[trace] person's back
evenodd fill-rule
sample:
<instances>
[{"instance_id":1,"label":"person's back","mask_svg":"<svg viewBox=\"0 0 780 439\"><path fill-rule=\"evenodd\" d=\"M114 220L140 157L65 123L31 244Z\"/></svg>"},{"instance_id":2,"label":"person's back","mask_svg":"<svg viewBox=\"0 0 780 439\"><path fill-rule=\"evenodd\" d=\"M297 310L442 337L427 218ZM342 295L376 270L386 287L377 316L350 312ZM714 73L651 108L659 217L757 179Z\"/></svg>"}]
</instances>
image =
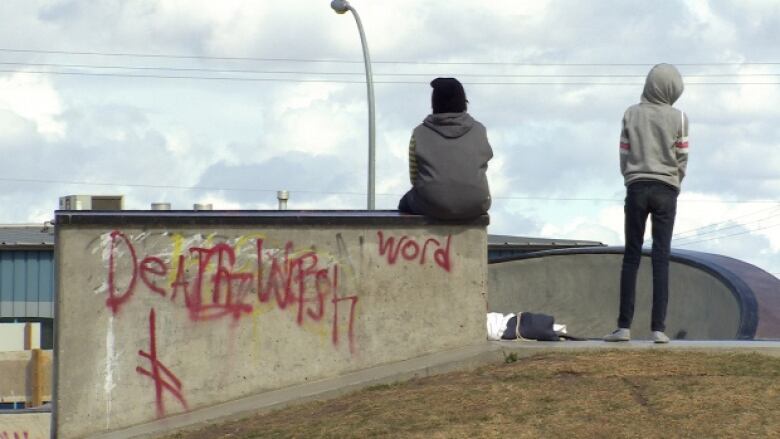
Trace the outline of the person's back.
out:
<instances>
[{"instance_id":1,"label":"person's back","mask_svg":"<svg viewBox=\"0 0 780 439\"><path fill-rule=\"evenodd\" d=\"M486 175L487 165L493 154L488 141L485 127L466 112L466 100L462 85L453 78L438 78L431 83L434 89L432 97L433 112L413 131L409 152L411 189L400 201L398 210L444 219L468 219L477 217L487 212L491 203L488 183Z\"/></svg>"},{"instance_id":2,"label":"person's back","mask_svg":"<svg viewBox=\"0 0 780 439\"><path fill-rule=\"evenodd\" d=\"M618 329L604 337L605 341L626 341L630 339L630 328L633 321L637 274L640 262L647 217L652 216L652 238L653 297L651 327L654 342L665 343L670 339L664 334L668 295L668 277L672 235L676 214L677 199L686 170L688 154L687 120L683 112L671 107L684 91L682 77L674 66L667 64L658 64L652 69L647 77L640 103L629 107L624 114L620 142L620 165L627 191L625 202L625 248L620 279L620 307L618 319Z\"/></svg>"},{"instance_id":3,"label":"person's back","mask_svg":"<svg viewBox=\"0 0 780 439\"><path fill-rule=\"evenodd\" d=\"M672 107L673 103L679 98L683 91L682 79L676 69L671 65L661 64L652 69L647 79L641 102L628 108L624 114L621 138L621 170L627 186L636 181L645 180L660 181L679 190L681 182L684 177L687 163L687 120L682 112Z\"/></svg>"},{"instance_id":4,"label":"person's back","mask_svg":"<svg viewBox=\"0 0 780 439\"><path fill-rule=\"evenodd\" d=\"M486 174L487 163L492 156L492 152L486 140L486 129L482 124L476 121L468 114L464 112L433 114L427 117L423 123L414 130L417 173L415 188L418 195L425 201L423 213L431 216L445 218L462 218L475 217L485 213L490 206L490 198Z\"/></svg>"}]
</instances>

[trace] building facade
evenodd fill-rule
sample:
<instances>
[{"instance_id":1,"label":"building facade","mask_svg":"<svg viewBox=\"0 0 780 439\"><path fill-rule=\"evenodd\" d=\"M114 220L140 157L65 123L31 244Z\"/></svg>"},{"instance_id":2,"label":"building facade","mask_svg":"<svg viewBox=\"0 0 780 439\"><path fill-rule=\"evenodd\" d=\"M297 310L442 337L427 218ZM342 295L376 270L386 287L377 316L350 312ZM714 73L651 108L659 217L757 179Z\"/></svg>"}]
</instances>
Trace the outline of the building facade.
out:
<instances>
[{"instance_id":1,"label":"building facade","mask_svg":"<svg viewBox=\"0 0 780 439\"><path fill-rule=\"evenodd\" d=\"M52 225L0 225L0 332L3 323L15 323L36 322L40 323L40 345L42 349L51 349L53 344L54 292L54 231Z\"/></svg>"}]
</instances>

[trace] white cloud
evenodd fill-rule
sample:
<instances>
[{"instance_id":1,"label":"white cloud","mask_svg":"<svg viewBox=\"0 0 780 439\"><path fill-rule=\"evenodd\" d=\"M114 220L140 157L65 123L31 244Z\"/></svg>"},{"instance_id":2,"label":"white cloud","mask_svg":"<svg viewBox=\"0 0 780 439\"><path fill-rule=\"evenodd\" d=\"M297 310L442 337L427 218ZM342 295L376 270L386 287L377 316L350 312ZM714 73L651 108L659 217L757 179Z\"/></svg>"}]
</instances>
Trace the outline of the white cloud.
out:
<instances>
[{"instance_id":1,"label":"white cloud","mask_svg":"<svg viewBox=\"0 0 780 439\"><path fill-rule=\"evenodd\" d=\"M21 117L34 123L38 132L49 140L55 140L63 137L67 127L61 119L62 103L58 94L49 80L45 77L33 74L16 73L6 77L0 77L0 110L7 110Z\"/></svg>"},{"instance_id":2,"label":"white cloud","mask_svg":"<svg viewBox=\"0 0 780 439\"><path fill-rule=\"evenodd\" d=\"M375 73L422 74L418 76L376 76L379 81L409 81L413 84L377 84L377 205L391 209L408 186L407 149L410 132L430 110L430 78L440 75L458 76L465 82L472 115L486 125L495 156L488 170L494 198L490 230L494 233L595 240L621 244L623 182L618 170L617 138L622 111L638 100L644 75L654 63L777 62L776 35L780 14L775 2L598 0L589 2L500 0L479 3L456 0L374 2L352 0L362 17L374 61L457 61L477 64L374 64ZM0 76L0 149L9 162L5 178L117 183L114 187L1 181L3 205L20 206L0 212L0 221L38 221L56 206L56 197L68 193L125 193L129 207L146 208L151 201L169 201L186 209L196 202L212 202L216 208L276 208L275 189L291 189L290 208L363 208L365 202L367 131L365 85L276 82L16 74ZM5 18L0 37L10 48L280 59L349 59L353 64L204 59L115 57L59 54L0 52L0 62L111 65L197 69L176 71L144 71L153 75L214 75L199 69L236 70L292 72L352 72L352 76L244 73L239 77L362 79L361 50L353 17L335 15L326 0L304 0L284 3L204 0L126 1L49 0L0 2L0 12ZM727 82L734 78L692 76L696 74L777 73L773 66L680 66L688 85L679 105L691 119L691 159L680 202L677 230L698 228L764 207L729 201L757 198L776 199L780 189L779 85L694 85L696 81ZM693 248L740 257L780 273L780 227L757 230L759 223L745 225L745 235L708 240ZM597 65L494 65L482 61ZM776 76L739 78L744 82L776 82ZM170 188L166 186L238 188L242 191ZM533 82L578 82L574 85L510 85ZM586 85L603 82L637 85ZM581 75L630 75L610 78ZM532 77L487 75L554 75Z\"/></svg>"},{"instance_id":3,"label":"white cloud","mask_svg":"<svg viewBox=\"0 0 780 439\"><path fill-rule=\"evenodd\" d=\"M685 2L685 6L688 8L692 20L688 28L689 36L694 38L711 40L715 44L720 44L726 46L733 42L737 32L733 23L713 12L710 6L710 1L704 0L702 1L695 1Z\"/></svg>"},{"instance_id":4,"label":"white cloud","mask_svg":"<svg viewBox=\"0 0 780 439\"><path fill-rule=\"evenodd\" d=\"M5 109L0 108L0 138L9 144L16 143L33 133L37 133L36 126L33 122L22 117L18 113Z\"/></svg>"},{"instance_id":5,"label":"white cloud","mask_svg":"<svg viewBox=\"0 0 780 439\"><path fill-rule=\"evenodd\" d=\"M322 101L316 101L308 107L288 108L274 113L272 124L276 124L278 131L268 137L265 147L278 154L282 154L287 151L307 152L315 154L330 154L346 149L345 141L355 138L358 131L352 121L365 118L364 108L355 104L339 105L334 102Z\"/></svg>"}]
</instances>

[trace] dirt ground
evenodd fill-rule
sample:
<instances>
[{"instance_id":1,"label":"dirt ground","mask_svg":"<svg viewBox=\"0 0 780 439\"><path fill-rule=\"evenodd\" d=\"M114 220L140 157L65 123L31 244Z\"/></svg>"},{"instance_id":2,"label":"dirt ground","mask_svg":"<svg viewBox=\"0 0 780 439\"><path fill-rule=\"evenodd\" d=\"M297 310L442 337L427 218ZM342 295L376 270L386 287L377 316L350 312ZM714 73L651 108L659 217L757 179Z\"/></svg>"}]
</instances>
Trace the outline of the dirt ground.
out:
<instances>
[{"instance_id":1,"label":"dirt ground","mask_svg":"<svg viewBox=\"0 0 780 439\"><path fill-rule=\"evenodd\" d=\"M510 357L507 362L485 366L468 372L457 372L390 385L377 386L336 399L299 405L233 422L212 425L202 430L174 435L169 439L220 438L364 438L368 437L439 438L780 438L780 359L754 354L713 354L656 350L638 351L619 350L582 353L557 353L517 359Z\"/></svg>"}]
</instances>

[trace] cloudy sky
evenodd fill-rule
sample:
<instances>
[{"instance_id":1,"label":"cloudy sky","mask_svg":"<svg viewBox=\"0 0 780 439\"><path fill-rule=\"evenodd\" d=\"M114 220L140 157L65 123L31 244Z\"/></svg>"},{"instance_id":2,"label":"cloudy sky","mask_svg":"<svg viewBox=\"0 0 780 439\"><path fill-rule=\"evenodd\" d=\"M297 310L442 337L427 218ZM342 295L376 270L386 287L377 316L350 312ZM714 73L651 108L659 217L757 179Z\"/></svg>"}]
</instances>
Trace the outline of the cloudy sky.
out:
<instances>
[{"instance_id":1,"label":"cloudy sky","mask_svg":"<svg viewBox=\"0 0 780 439\"><path fill-rule=\"evenodd\" d=\"M776 1L510 0L473 1L457 0L352 0L362 17L374 63L377 110L377 208L390 209L408 188L406 149L411 131L430 111L430 78L455 75L465 83L471 114L486 125L496 157L490 162L489 179L494 197L490 233L593 240L622 245L622 178L619 172L618 136L623 109L638 101L645 74L656 62L676 63L686 79L686 92L677 104L691 118L689 174L680 197L675 246L741 258L780 276L780 54L775 43L780 16ZM272 209L277 189L291 191L290 209L363 209L366 203L367 117L361 46L352 16L334 14L327 0L262 1L150 0L3 0L0 4L0 148L3 170L0 174L0 223L41 222L50 218L61 194L124 194L126 209L146 209L152 201L167 201L180 210L205 201L218 209Z\"/></svg>"}]
</instances>

